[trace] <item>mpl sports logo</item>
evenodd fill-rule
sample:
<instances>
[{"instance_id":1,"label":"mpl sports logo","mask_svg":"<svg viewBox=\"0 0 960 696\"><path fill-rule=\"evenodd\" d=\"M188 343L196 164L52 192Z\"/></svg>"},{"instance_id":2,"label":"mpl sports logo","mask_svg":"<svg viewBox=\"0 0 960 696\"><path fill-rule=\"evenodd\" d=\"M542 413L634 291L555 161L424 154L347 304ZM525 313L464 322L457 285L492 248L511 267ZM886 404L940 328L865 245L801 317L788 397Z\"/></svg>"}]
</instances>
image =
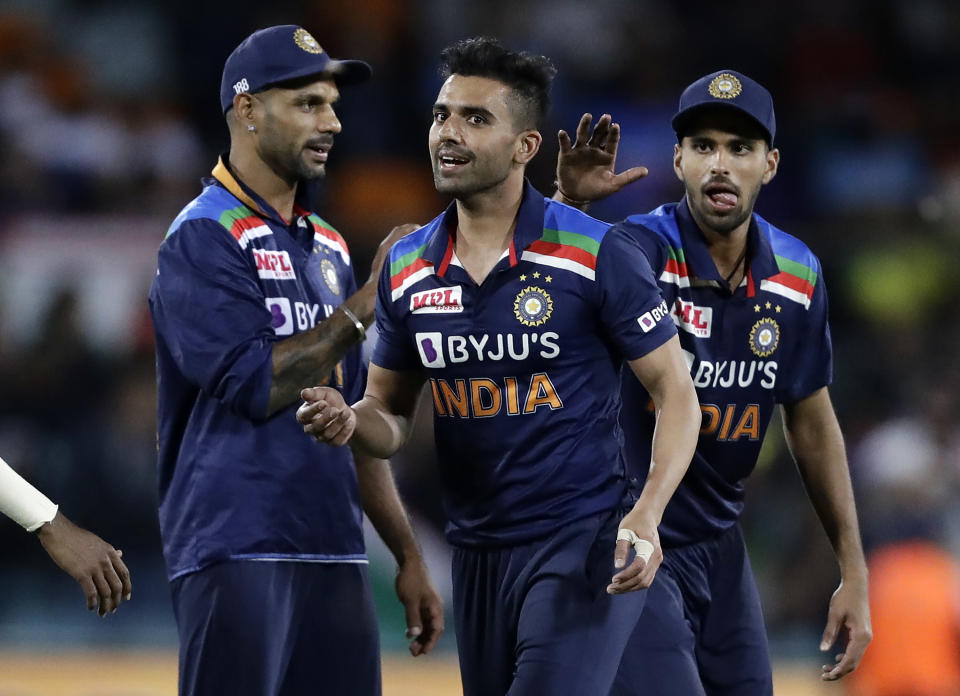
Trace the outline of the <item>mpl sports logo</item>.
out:
<instances>
[{"instance_id":1,"label":"mpl sports logo","mask_svg":"<svg viewBox=\"0 0 960 696\"><path fill-rule=\"evenodd\" d=\"M711 334L712 320L712 307L702 307L678 298L672 315L675 323L678 327L700 338L709 338Z\"/></svg>"},{"instance_id":2,"label":"mpl sports logo","mask_svg":"<svg viewBox=\"0 0 960 696\"><path fill-rule=\"evenodd\" d=\"M646 312L636 319L644 333L647 333L655 328L659 322L670 314L669 309L665 301L661 301L660 304L651 310Z\"/></svg>"},{"instance_id":3,"label":"mpl sports logo","mask_svg":"<svg viewBox=\"0 0 960 696\"><path fill-rule=\"evenodd\" d=\"M292 280L296 278L295 273L288 252L283 250L253 249L257 270L259 277L264 279L287 280Z\"/></svg>"},{"instance_id":4,"label":"mpl sports logo","mask_svg":"<svg viewBox=\"0 0 960 696\"><path fill-rule=\"evenodd\" d=\"M417 292L410 296L410 311L414 314L439 314L458 313L463 311L462 298L462 286L457 286Z\"/></svg>"}]
</instances>

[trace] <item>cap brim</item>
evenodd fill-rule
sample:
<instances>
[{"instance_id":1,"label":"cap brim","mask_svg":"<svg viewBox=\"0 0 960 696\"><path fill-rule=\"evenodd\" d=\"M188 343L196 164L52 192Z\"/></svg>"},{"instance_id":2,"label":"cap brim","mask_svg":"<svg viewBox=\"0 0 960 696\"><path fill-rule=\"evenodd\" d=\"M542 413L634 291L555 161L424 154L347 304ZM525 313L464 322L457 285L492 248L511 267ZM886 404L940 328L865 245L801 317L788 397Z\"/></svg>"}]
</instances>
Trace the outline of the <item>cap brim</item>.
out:
<instances>
[{"instance_id":1,"label":"cap brim","mask_svg":"<svg viewBox=\"0 0 960 696\"><path fill-rule=\"evenodd\" d=\"M332 78L338 86L347 86L362 83L372 76L372 68L365 62L357 60L329 60L320 70L310 66L283 75L260 87L261 90L277 86L281 84L314 76Z\"/></svg>"},{"instance_id":2,"label":"cap brim","mask_svg":"<svg viewBox=\"0 0 960 696\"><path fill-rule=\"evenodd\" d=\"M352 85L364 82L372 76L372 69L370 65L363 61L355 60L331 60L328 66L328 71L334 76L335 82L339 85Z\"/></svg>"},{"instance_id":3,"label":"cap brim","mask_svg":"<svg viewBox=\"0 0 960 696\"><path fill-rule=\"evenodd\" d=\"M766 127L748 111L740 106L732 102L726 102L719 100L710 100L689 106L685 109L676 113L671 120L671 124L675 132L678 136L686 123L693 117L702 112L712 109L726 109L734 111L741 114L754 124L766 135L766 139L768 143L772 143L772 138L770 133Z\"/></svg>"}]
</instances>

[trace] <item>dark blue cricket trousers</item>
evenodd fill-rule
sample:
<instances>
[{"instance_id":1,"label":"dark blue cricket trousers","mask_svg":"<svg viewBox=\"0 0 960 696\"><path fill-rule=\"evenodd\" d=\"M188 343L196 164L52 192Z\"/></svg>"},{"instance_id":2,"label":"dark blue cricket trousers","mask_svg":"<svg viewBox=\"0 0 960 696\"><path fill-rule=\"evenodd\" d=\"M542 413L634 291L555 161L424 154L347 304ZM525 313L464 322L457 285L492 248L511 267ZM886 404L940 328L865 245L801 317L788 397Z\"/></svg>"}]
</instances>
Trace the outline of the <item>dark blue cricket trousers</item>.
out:
<instances>
[{"instance_id":1,"label":"dark blue cricket trousers","mask_svg":"<svg viewBox=\"0 0 960 696\"><path fill-rule=\"evenodd\" d=\"M617 527L624 511L610 511L565 524L551 536L527 544L498 548L455 548L453 563L454 612L464 696L601 696L609 691L625 646L643 608L646 590L611 597L604 591L614 573L613 562Z\"/></svg>"},{"instance_id":2,"label":"dark blue cricket trousers","mask_svg":"<svg viewBox=\"0 0 960 696\"><path fill-rule=\"evenodd\" d=\"M175 579L172 583L173 602L180 640L179 677L179 696L377 696L381 694L379 636L366 564L239 561L227 561Z\"/></svg>"},{"instance_id":3,"label":"dark blue cricket trousers","mask_svg":"<svg viewBox=\"0 0 960 696\"><path fill-rule=\"evenodd\" d=\"M664 561L649 591L646 606L625 651L611 696L773 696L772 671L760 600L739 524L716 537L699 543L664 550Z\"/></svg>"}]
</instances>

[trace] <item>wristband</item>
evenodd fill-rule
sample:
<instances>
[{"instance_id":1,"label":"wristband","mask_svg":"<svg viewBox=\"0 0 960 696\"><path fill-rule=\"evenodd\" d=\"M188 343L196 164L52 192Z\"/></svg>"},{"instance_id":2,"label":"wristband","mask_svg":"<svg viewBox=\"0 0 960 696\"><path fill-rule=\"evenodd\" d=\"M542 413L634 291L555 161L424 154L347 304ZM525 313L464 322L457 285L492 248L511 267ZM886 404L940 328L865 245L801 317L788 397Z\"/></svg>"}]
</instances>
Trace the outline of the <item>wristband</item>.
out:
<instances>
[{"instance_id":1,"label":"wristband","mask_svg":"<svg viewBox=\"0 0 960 696\"><path fill-rule=\"evenodd\" d=\"M361 342L366 339L366 331L364 325L354 313L344 304L340 308L348 319L352 321L358 333Z\"/></svg>"},{"instance_id":2,"label":"wristband","mask_svg":"<svg viewBox=\"0 0 960 696\"><path fill-rule=\"evenodd\" d=\"M0 458L0 512L6 515L19 524L28 532L34 532L41 526L54 518L59 507L50 501L47 497L21 477Z\"/></svg>"},{"instance_id":3,"label":"wristband","mask_svg":"<svg viewBox=\"0 0 960 696\"><path fill-rule=\"evenodd\" d=\"M558 179L554 184L558 192L562 197L564 199L575 206L588 205L592 202L588 200L580 200L574 199L565 194L560 187Z\"/></svg>"}]
</instances>

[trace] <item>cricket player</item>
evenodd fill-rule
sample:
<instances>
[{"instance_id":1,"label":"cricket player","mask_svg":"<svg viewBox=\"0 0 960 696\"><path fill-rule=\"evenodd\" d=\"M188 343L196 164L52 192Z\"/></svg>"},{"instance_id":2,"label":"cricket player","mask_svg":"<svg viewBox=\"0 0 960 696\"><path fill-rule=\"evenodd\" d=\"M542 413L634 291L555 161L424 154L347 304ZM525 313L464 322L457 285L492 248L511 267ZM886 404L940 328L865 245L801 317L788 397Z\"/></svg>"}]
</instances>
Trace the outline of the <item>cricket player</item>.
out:
<instances>
[{"instance_id":1,"label":"cricket player","mask_svg":"<svg viewBox=\"0 0 960 696\"><path fill-rule=\"evenodd\" d=\"M781 406L786 437L807 491L835 551L842 579L831 601L820 648L826 651L840 639L834 663L823 666L822 679L835 680L854 670L871 638L865 565L843 439L828 392L833 370L826 294L819 260L804 243L753 213L760 190L776 176L781 154L774 146L776 123L772 97L766 89L738 71L722 70L700 78L684 90L672 124L677 136L673 165L686 193L680 202L659 207L648 215L633 215L613 228L633 238L643 249L670 310L698 396L702 418L696 455L664 514L659 530L665 558L624 656L612 695L621 696L772 695L772 673L759 597L738 521L743 507L743 481L755 467L762 440L776 404ZM557 198L582 206L646 174L642 167L613 175L619 129L605 114L590 134L590 115L583 116L574 144L561 132ZM624 375L622 417L633 496L641 495L655 429L649 390L630 375Z\"/></svg>"},{"instance_id":2,"label":"cricket player","mask_svg":"<svg viewBox=\"0 0 960 696\"><path fill-rule=\"evenodd\" d=\"M429 384L448 523L445 536L453 546L454 609L464 696L596 696L609 690L625 643L638 616L660 560L657 529L663 509L686 468L695 443L700 414L674 326L641 247L631 236L539 194L523 177L538 149L554 68L545 57L509 51L491 39L470 39L446 48L442 55L444 81L435 102L428 146L437 190L456 199L438 218L394 244L381 276L377 306L378 337L365 396L350 408L341 393L327 387L306 390L298 416L306 431L331 444L346 444L383 458L403 446L421 387ZM649 482L633 506L622 506L626 485L618 422L620 370L624 360L652 396L657 429L649 455Z\"/></svg>"},{"instance_id":3,"label":"cricket player","mask_svg":"<svg viewBox=\"0 0 960 696\"><path fill-rule=\"evenodd\" d=\"M377 279L388 245L406 229L395 230L374 261L370 280L358 291L345 238L309 208L308 184L322 176L341 124L334 109L341 88L367 79L372 71L365 62L333 60L305 28L283 24L252 33L226 59L219 101L230 132L230 151L221 156L202 191L174 220L161 247L149 302L157 339L160 525L180 640L180 696L339 694L365 696L380 694L379 635L372 599L361 522L365 511L398 561L397 592L405 607L413 655L430 652L443 629L441 601L431 582L386 462L331 446L318 447L295 420L301 387L323 382L355 399L363 393L365 370L359 346L372 319Z\"/></svg>"}]
</instances>

